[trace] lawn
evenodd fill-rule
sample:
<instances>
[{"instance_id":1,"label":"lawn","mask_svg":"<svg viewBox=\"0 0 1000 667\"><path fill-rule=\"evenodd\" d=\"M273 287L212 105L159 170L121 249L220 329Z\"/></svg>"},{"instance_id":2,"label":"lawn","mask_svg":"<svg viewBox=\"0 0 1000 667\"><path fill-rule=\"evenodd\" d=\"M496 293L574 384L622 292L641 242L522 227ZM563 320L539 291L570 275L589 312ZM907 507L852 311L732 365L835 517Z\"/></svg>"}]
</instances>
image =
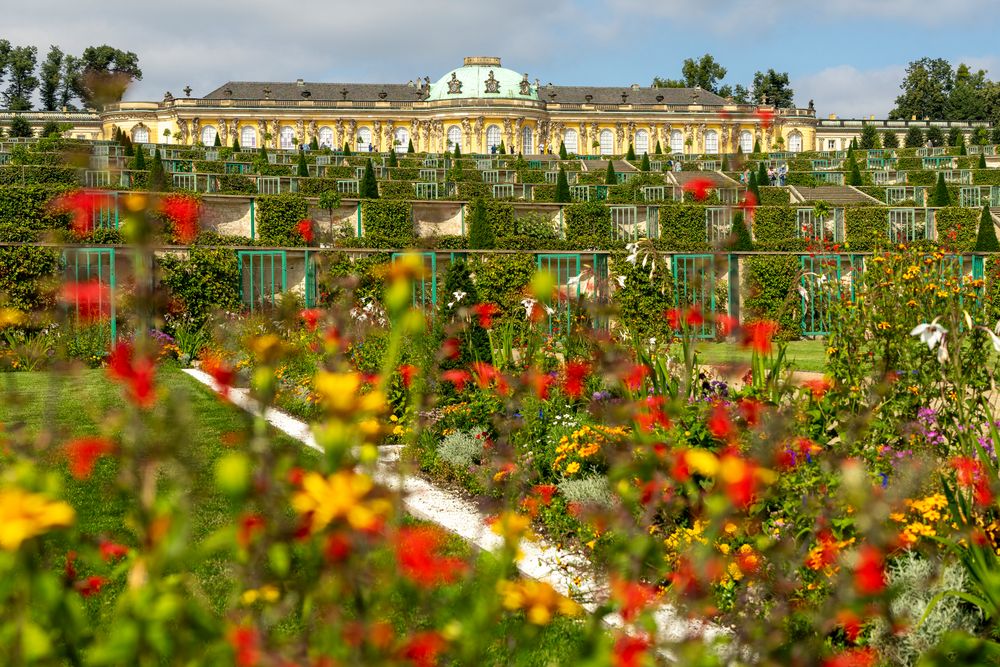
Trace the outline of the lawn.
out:
<instances>
[{"instance_id":1,"label":"lawn","mask_svg":"<svg viewBox=\"0 0 1000 667\"><path fill-rule=\"evenodd\" d=\"M826 347L826 341L823 339L803 340L788 342L786 354L794 370L799 371L821 372L825 371ZM750 363L751 354L750 350L732 343L700 342L696 348L702 363L711 364L738 363Z\"/></svg>"}]
</instances>

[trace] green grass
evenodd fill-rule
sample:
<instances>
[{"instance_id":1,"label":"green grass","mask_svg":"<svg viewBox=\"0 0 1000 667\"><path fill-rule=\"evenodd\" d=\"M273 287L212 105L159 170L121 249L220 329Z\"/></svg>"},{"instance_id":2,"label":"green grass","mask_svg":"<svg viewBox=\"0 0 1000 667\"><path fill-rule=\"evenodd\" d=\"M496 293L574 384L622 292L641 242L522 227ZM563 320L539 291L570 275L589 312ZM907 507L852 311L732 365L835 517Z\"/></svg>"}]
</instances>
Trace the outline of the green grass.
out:
<instances>
[{"instance_id":1,"label":"green grass","mask_svg":"<svg viewBox=\"0 0 1000 667\"><path fill-rule=\"evenodd\" d=\"M801 371L821 372L825 371L826 351L826 341L822 339L810 340L790 341L787 346L786 355L794 370ZM742 363L749 364L751 359L751 351L733 343L699 342L696 347L701 361L707 364Z\"/></svg>"}]
</instances>

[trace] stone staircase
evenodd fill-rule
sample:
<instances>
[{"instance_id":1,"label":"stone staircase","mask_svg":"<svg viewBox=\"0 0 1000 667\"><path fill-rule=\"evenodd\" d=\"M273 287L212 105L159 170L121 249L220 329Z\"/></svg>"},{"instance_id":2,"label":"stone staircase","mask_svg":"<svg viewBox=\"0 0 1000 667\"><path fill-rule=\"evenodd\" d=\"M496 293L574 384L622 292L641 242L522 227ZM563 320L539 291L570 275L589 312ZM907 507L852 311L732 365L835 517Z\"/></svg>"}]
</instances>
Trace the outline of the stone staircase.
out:
<instances>
[{"instance_id":1,"label":"stone staircase","mask_svg":"<svg viewBox=\"0 0 1000 667\"><path fill-rule=\"evenodd\" d=\"M667 173L667 181L681 187L689 181L702 179L711 181L716 188L738 188L742 187L739 183L721 172L711 171L684 171L680 172L671 172Z\"/></svg>"},{"instance_id":2,"label":"stone staircase","mask_svg":"<svg viewBox=\"0 0 1000 667\"><path fill-rule=\"evenodd\" d=\"M824 201L832 205L837 206L856 204L870 204L885 205L881 201L864 193L852 186L823 186L819 187L789 186L792 203L798 203Z\"/></svg>"}]
</instances>

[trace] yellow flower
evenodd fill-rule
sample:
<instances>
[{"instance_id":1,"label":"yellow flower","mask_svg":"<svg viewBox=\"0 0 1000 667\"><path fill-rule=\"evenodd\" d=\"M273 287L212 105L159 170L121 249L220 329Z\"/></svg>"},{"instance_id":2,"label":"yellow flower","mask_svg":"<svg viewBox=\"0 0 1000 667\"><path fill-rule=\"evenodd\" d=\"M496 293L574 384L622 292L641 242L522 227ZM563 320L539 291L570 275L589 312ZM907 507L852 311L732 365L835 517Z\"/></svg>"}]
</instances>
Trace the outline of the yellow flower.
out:
<instances>
[{"instance_id":1,"label":"yellow flower","mask_svg":"<svg viewBox=\"0 0 1000 667\"><path fill-rule=\"evenodd\" d=\"M323 371L317 374L314 382L315 390L323 399L327 407L333 411L341 413L348 413L353 411L358 399L357 394L361 385L361 376L357 373L352 372L344 373L335 373Z\"/></svg>"},{"instance_id":2,"label":"yellow flower","mask_svg":"<svg viewBox=\"0 0 1000 667\"><path fill-rule=\"evenodd\" d=\"M25 319L24 313L15 309L7 308L0 308L0 328L19 325L23 323Z\"/></svg>"},{"instance_id":3,"label":"yellow flower","mask_svg":"<svg viewBox=\"0 0 1000 667\"><path fill-rule=\"evenodd\" d=\"M67 503L60 501L52 501L41 495L27 492L14 488L0 491L0 548L9 551L16 551L24 541L47 532L54 527L67 527L73 523L75 516L74 509Z\"/></svg>"},{"instance_id":4,"label":"yellow flower","mask_svg":"<svg viewBox=\"0 0 1000 667\"><path fill-rule=\"evenodd\" d=\"M727 521L723 528L724 532L728 535L735 535L738 531L738 527L735 523L731 521Z\"/></svg>"},{"instance_id":5,"label":"yellow flower","mask_svg":"<svg viewBox=\"0 0 1000 667\"><path fill-rule=\"evenodd\" d=\"M275 334L269 333L252 340L250 346L258 360L262 364L269 364L276 361L281 351L281 339Z\"/></svg>"},{"instance_id":6,"label":"yellow flower","mask_svg":"<svg viewBox=\"0 0 1000 667\"><path fill-rule=\"evenodd\" d=\"M303 477L302 490L293 496L292 505L297 513L309 516L310 528L313 532L319 531L334 521L345 520L356 530L366 530L375 526L379 519L389 514L392 507L390 500L382 498L365 499L375 486L372 479L366 475L343 469L327 478L315 472L308 473Z\"/></svg>"},{"instance_id":7,"label":"yellow flower","mask_svg":"<svg viewBox=\"0 0 1000 667\"><path fill-rule=\"evenodd\" d=\"M566 473L570 475L577 473L580 469L580 463L575 461L566 466Z\"/></svg>"},{"instance_id":8,"label":"yellow flower","mask_svg":"<svg viewBox=\"0 0 1000 667\"><path fill-rule=\"evenodd\" d=\"M535 580L522 580L518 581L500 580L497 585L497 590L501 598L503 607L510 611L525 610L529 622L536 625L547 625L556 613L571 616L579 615L580 607L575 602L560 594L548 583Z\"/></svg>"},{"instance_id":9,"label":"yellow flower","mask_svg":"<svg viewBox=\"0 0 1000 667\"><path fill-rule=\"evenodd\" d=\"M685 453L684 458L689 468L704 476L713 476L718 472L719 466L718 458L712 453L703 449L692 449Z\"/></svg>"},{"instance_id":10,"label":"yellow flower","mask_svg":"<svg viewBox=\"0 0 1000 667\"><path fill-rule=\"evenodd\" d=\"M530 531L530 524L531 520L529 516L515 512L507 511L500 515L491 525L491 530L496 534L504 538L508 543L513 544L517 543L521 538L527 536Z\"/></svg>"},{"instance_id":11,"label":"yellow flower","mask_svg":"<svg viewBox=\"0 0 1000 667\"><path fill-rule=\"evenodd\" d=\"M723 555L728 555L730 552L730 546L724 543L720 543L716 546Z\"/></svg>"}]
</instances>

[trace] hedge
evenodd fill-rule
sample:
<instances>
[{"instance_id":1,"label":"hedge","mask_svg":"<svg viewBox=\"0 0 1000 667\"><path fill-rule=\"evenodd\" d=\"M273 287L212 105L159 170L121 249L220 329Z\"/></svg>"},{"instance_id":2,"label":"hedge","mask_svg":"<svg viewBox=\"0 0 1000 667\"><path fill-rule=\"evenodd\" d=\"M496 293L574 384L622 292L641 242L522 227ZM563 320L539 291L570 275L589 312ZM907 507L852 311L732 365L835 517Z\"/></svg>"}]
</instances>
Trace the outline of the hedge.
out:
<instances>
[{"instance_id":1,"label":"hedge","mask_svg":"<svg viewBox=\"0 0 1000 667\"><path fill-rule=\"evenodd\" d=\"M364 200L362 204L362 216L364 232L366 236L381 240L397 240L406 244L412 243L414 235L411 206L409 202L396 200Z\"/></svg>"},{"instance_id":2,"label":"hedge","mask_svg":"<svg viewBox=\"0 0 1000 667\"><path fill-rule=\"evenodd\" d=\"M908 171L906 174L906 182L908 185L931 186L935 185L937 178L936 172L932 170L920 170L916 171Z\"/></svg>"},{"instance_id":3,"label":"hedge","mask_svg":"<svg viewBox=\"0 0 1000 667\"><path fill-rule=\"evenodd\" d=\"M760 244L772 246L777 243L797 237L796 228L796 210L788 206L761 206L756 209L753 218L753 232L755 241Z\"/></svg>"},{"instance_id":4,"label":"hedge","mask_svg":"<svg viewBox=\"0 0 1000 667\"><path fill-rule=\"evenodd\" d=\"M1 303L20 311L25 312L48 308L54 303L53 289L46 288L45 280L55 275L61 263L58 250L34 246L0 247L0 294L6 299L0 299Z\"/></svg>"},{"instance_id":5,"label":"hedge","mask_svg":"<svg viewBox=\"0 0 1000 667\"><path fill-rule=\"evenodd\" d=\"M936 210L937 239L940 244L950 250L957 252L972 252L975 247L981 210L972 208L949 207Z\"/></svg>"},{"instance_id":6,"label":"hedge","mask_svg":"<svg viewBox=\"0 0 1000 667\"><path fill-rule=\"evenodd\" d=\"M67 227L68 215L55 213L48 207L51 200L67 191L64 187L40 185L28 185L26 186L8 186L0 187L0 225L8 225L33 229L39 229L55 227L63 228Z\"/></svg>"},{"instance_id":7,"label":"hedge","mask_svg":"<svg viewBox=\"0 0 1000 667\"><path fill-rule=\"evenodd\" d=\"M504 236L514 236L517 232L513 204L509 202L487 199L484 202L486 214L486 219L494 231L495 236L499 237Z\"/></svg>"},{"instance_id":8,"label":"hedge","mask_svg":"<svg viewBox=\"0 0 1000 667\"><path fill-rule=\"evenodd\" d=\"M564 210L565 232L566 241L578 242L582 245L592 245L596 242L601 243L611 240L610 210L602 202L584 202L566 206Z\"/></svg>"},{"instance_id":9,"label":"hedge","mask_svg":"<svg viewBox=\"0 0 1000 667\"><path fill-rule=\"evenodd\" d=\"M923 160L919 157L898 157L896 164L896 169L903 171L916 171L923 170Z\"/></svg>"},{"instance_id":10,"label":"hedge","mask_svg":"<svg viewBox=\"0 0 1000 667\"><path fill-rule=\"evenodd\" d=\"M77 170L71 167L57 166L13 165L0 166L0 185L24 185L47 184L79 185L79 178Z\"/></svg>"},{"instance_id":11,"label":"hedge","mask_svg":"<svg viewBox=\"0 0 1000 667\"><path fill-rule=\"evenodd\" d=\"M230 194L257 194L257 187L255 182L247 176L240 174L222 174L218 177L219 189L220 192Z\"/></svg>"},{"instance_id":12,"label":"hedge","mask_svg":"<svg viewBox=\"0 0 1000 667\"><path fill-rule=\"evenodd\" d=\"M651 280L649 270L635 264L626 262L623 256L617 255L610 260L612 273L625 279L625 285L615 290L614 300L618 313L617 321L637 340L647 340L652 337L668 341L673 335L666 320L661 314L675 305L675 295L672 274L667 270L657 270Z\"/></svg>"},{"instance_id":13,"label":"hedge","mask_svg":"<svg viewBox=\"0 0 1000 667\"><path fill-rule=\"evenodd\" d=\"M707 240L706 207L689 204L679 204L660 208L660 237L667 248L678 251L704 251L710 248Z\"/></svg>"},{"instance_id":14,"label":"hedge","mask_svg":"<svg viewBox=\"0 0 1000 667\"><path fill-rule=\"evenodd\" d=\"M769 186L764 186L760 188L761 201L757 203L762 206L778 206L790 204L790 192L786 188Z\"/></svg>"},{"instance_id":15,"label":"hedge","mask_svg":"<svg viewBox=\"0 0 1000 667\"><path fill-rule=\"evenodd\" d=\"M746 258L745 275L746 288L744 304L745 320L750 321L761 319L775 320L780 325L779 336L785 339L797 338L800 334L801 300L793 289L800 270L799 258L795 256L755 256Z\"/></svg>"},{"instance_id":16,"label":"hedge","mask_svg":"<svg viewBox=\"0 0 1000 667\"><path fill-rule=\"evenodd\" d=\"M973 170L973 183L979 185L1000 185L1000 169L988 169L984 170Z\"/></svg>"},{"instance_id":17,"label":"hedge","mask_svg":"<svg viewBox=\"0 0 1000 667\"><path fill-rule=\"evenodd\" d=\"M378 181L379 195L382 198L400 200L409 200L415 198L415 190L412 182L408 181L383 181Z\"/></svg>"},{"instance_id":18,"label":"hedge","mask_svg":"<svg viewBox=\"0 0 1000 667\"><path fill-rule=\"evenodd\" d=\"M267 245L280 246L300 246L305 244L301 235L297 230L297 226L300 221L308 216L308 202L301 194L280 194L276 195L261 196L256 199L257 235L261 242Z\"/></svg>"},{"instance_id":19,"label":"hedge","mask_svg":"<svg viewBox=\"0 0 1000 667\"><path fill-rule=\"evenodd\" d=\"M192 247L189 256L183 259L172 255L166 255L160 258L161 282L173 296L183 303L186 313L195 324L203 323L210 314L218 310L234 311L240 309L240 269L236 253L230 250Z\"/></svg>"},{"instance_id":20,"label":"hedge","mask_svg":"<svg viewBox=\"0 0 1000 667\"><path fill-rule=\"evenodd\" d=\"M850 246L850 250L865 251L871 251L884 247L888 244L888 227L887 208L874 206L872 207L845 208L845 240Z\"/></svg>"},{"instance_id":21,"label":"hedge","mask_svg":"<svg viewBox=\"0 0 1000 667\"><path fill-rule=\"evenodd\" d=\"M524 290L530 282L536 270L536 261L532 255L524 253L492 255L479 262L470 260L470 268L474 273L479 297L482 302L496 304L501 311L502 315L524 320L524 310L520 303L524 296Z\"/></svg>"}]
</instances>

